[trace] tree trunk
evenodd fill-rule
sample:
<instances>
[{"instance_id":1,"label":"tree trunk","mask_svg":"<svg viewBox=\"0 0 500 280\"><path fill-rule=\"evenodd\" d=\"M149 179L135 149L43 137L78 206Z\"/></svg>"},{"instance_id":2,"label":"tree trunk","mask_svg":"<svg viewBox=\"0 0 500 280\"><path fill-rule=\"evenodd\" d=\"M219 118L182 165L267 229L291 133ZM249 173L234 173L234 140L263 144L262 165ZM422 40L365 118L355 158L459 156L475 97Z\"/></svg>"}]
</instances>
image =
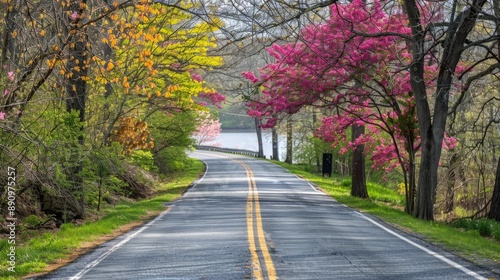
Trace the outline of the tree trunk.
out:
<instances>
[{"instance_id":1,"label":"tree trunk","mask_svg":"<svg viewBox=\"0 0 500 280\"><path fill-rule=\"evenodd\" d=\"M13 2L7 5L7 9L1 12L5 17L5 28L3 31L1 42L0 73L4 71L3 66L8 64L9 59L13 62L18 62L16 55L14 39L11 34L15 29L15 18L17 14L17 5Z\"/></svg>"},{"instance_id":2,"label":"tree trunk","mask_svg":"<svg viewBox=\"0 0 500 280\"><path fill-rule=\"evenodd\" d=\"M488 216L488 218L493 219L500 222L500 158L499 156L497 166L495 184L494 186L490 209ZM495 15L498 18L500 15L500 0L493 0L493 4ZM497 42L497 46L498 55L500 55L500 38ZM497 35L500 35L500 31L497 27ZM493 148L494 153L496 153L496 147Z\"/></svg>"},{"instance_id":3,"label":"tree trunk","mask_svg":"<svg viewBox=\"0 0 500 280\"><path fill-rule=\"evenodd\" d=\"M408 169L409 185L408 187L409 189L407 194L406 213L411 214L413 213L415 206L416 184L416 170L415 157L415 153L413 149L411 149L409 155L410 159L409 160L409 171Z\"/></svg>"},{"instance_id":4,"label":"tree trunk","mask_svg":"<svg viewBox=\"0 0 500 280\"><path fill-rule=\"evenodd\" d=\"M120 111L114 112L109 110L110 104L108 98L114 94L113 86L111 82L106 82L104 90L104 96L106 100L104 105L103 116L103 123L109 122L110 123L107 127L105 126L102 127L103 137L103 143L111 146L111 141L108 140L111 136L111 133L116 122L117 121L109 121L114 116L120 115ZM114 53L109 43L105 43L103 46L103 52L104 58L107 63L110 63ZM111 0L105 0L104 3L106 4L107 8L111 9L112 5ZM114 120L118 120L117 116Z\"/></svg>"},{"instance_id":5,"label":"tree trunk","mask_svg":"<svg viewBox=\"0 0 500 280\"><path fill-rule=\"evenodd\" d=\"M272 129L272 159L275 160L279 161L280 160L279 155L279 137L277 131L277 130L274 126Z\"/></svg>"},{"instance_id":6,"label":"tree trunk","mask_svg":"<svg viewBox=\"0 0 500 280\"><path fill-rule=\"evenodd\" d=\"M449 93L451 86L453 74L460 59L467 36L473 28L480 11L486 0L473 0L468 9L464 9L455 19L453 12L444 42L441 62L439 66L439 74L436 82L437 88L432 119L424 77L424 67L426 51L424 46L425 40L425 32L421 24L422 20L416 0L404 0L404 7L409 19L409 26L412 31L412 40L408 42L412 56L412 62L410 66L410 82L414 93L422 145L422 150L415 209L414 213L415 217L426 220L434 220L433 210L437 185L437 175L448 111Z\"/></svg>"},{"instance_id":7,"label":"tree trunk","mask_svg":"<svg viewBox=\"0 0 500 280\"><path fill-rule=\"evenodd\" d=\"M81 124L80 130L82 131L78 138L79 147L76 146L72 156L74 161L71 166L70 175L72 179L74 187L74 193L79 196L79 202L84 209L85 201L85 195L83 187L83 179L80 174L83 168L79 155L79 150L85 145L85 140L83 130L83 124L85 120L87 85L86 80L88 72L87 57L88 59L88 52L86 48L87 40L85 29L79 29L78 26L84 14L86 5L86 1L74 2L70 5L70 10L78 11L78 17L69 19L70 25L69 51L66 66L67 71L66 76L66 108L67 112L77 111L79 116L79 120Z\"/></svg>"},{"instance_id":8,"label":"tree trunk","mask_svg":"<svg viewBox=\"0 0 500 280\"><path fill-rule=\"evenodd\" d=\"M499 222L500 222L500 158L499 156L497 166L495 183L491 203L490 210L488 216L488 218L493 219Z\"/></svg>"},{"instance_id":9,"label":"tree trunk","mask_svg":"<svg viewBox=\"0 0 500 280\"><path fill-rule=\"evenodd\" d=\"M356 197L365 198L369 198L366 186L365 166L364 145L359 145L353 150L352 159L352 178L351 195ZM353 125L351 128L352 130L352 141L354 142L356 139L364 134L365 128L364 126Z\"/></svg>"},{"instance_id":10,"label":"tree trunk","mask_svg":"<svg viewBox=\"0 0 500 280\"><path fill-rule=\"evenodd\" d=\"M257 135L258 143L258 157L264 157L263 149L262 136L262 130L260 121L258 117L255 117L255 126Z\"/></svg>"},{"instance_id":11,"label":"tree trunk","mask_svg":"<svg viewBox=\"0 0 500 280\"><path fill-rule=\"evenodd\" d=\"M20 44L16 38L12 36L13 33L16 29L16 17L18 16L21 3L16 1L8 2L6 9L1 13L5 12L5 25L0 43L1 43L0 73L3 77L4 71L6 75L6 72L11 70L15 70L16 66L20 63L20 56L22 52L18 44ZM14 103L17 103L15 98L15 94L11 92L11 93L7 95L5 101L0 101L0 106L3 105L2 111L7 112L11 111L14 107ZM7 68L3 67L7 66Z\"/></svg>"},{"instance_id":12,"label":"tree trunk","mask_svg":"<svg viewBox=\"0 0 500 280\"><path fill-rule=\"evenodd\" d=\"M318 173L322 171L321 164L322 154L319 149L318 144L317 146L315 141L314 148L314 149L316 165L316 170ZM316 111L313 111L313 127L316 127L317 120L317 116ZM332 161L332 166L333 164L333 159Z\"/></svg>"},{"instance_id":13,"label":"tree trunk","mask_svg":"<svg viewBox=\"0 0 500 280\"><path fill-rule=\"evenodd\" d=\"M293 126L292 121L289 117L287 120L287 126L286 124L287 129L286 156L285 162L291 164L293 163L293 159L292 155L293 149Z\"/></svg>"},{"instance_id":14,"label":"tree trunk","mask_svg":"<svg viewBox=\"0 0 500 280\"><path fill-rule=\"evenodd\" d=\"M457 154L455 153L454 152L450 160L448 172L448 178L446 194L445 209L444 208L445 213L449 213L453 211L454 207L454 193L455 185L457 178L456 174L459 167L459 159Z\"/></svg>"},{"instance_id":15,"label":"tree trunk","mask_svg":"<svg viewBox=\"0 0 500 280\"><path fill-rule=\"evenodd\" d=\"M80 122L85 122L85 117L87 85L86 80L88 72L88 64L87 60L88 56L88 52L86 48L87 38L84 28L79 28L80 22L84 15L85 11L83 7L86 7L86 1L82 1L80 2L73 2L69 8L72 11L78 11L76 18L69 17L70 26L69 33L69 49L66 66L67 72L65 73L66 79L66 109L69 113L74 110L78 112ZM84 145L84 139L83 134L79 137L80 144Z\"/></svg>"},{"instance_id":16,"label":"tree trunk","mask_svg":"<svg viewBox=\"0 0 500 280\"><path fill-rule=\"evenodd\" d=\"M102 196L102 189L103 179L104 178L100 177L98 185L98 198L97 211L100 211L101 200Z\"/></svg>"}]
</instances>

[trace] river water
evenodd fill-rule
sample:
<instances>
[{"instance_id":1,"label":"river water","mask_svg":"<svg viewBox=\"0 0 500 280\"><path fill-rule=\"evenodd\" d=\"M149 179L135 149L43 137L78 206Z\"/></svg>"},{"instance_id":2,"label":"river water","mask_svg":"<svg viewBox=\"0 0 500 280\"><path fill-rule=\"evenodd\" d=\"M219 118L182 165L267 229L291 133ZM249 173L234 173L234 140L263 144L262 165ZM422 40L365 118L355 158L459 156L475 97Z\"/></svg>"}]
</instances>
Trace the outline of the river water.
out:
<instances>
[{"instance_id":1,"label":"river water","mask_svg":"<svg viewBox=\"0 0 500 280\"><path fill-rule=\"evenodd\" d=\"M216 141L211 142L203 143L203 145L211 145L220 147L224 148L243 149L247 150L258 151L258 145L257 134L254 132L221 132L218 137ZM272 155L272 135L271 131L263 131L262 134L264 155L269 159ZM280 135L278 136L279 146L279 150L280 160L284 160L286 155L286 136Z\"/></svg>"}]
</instances>

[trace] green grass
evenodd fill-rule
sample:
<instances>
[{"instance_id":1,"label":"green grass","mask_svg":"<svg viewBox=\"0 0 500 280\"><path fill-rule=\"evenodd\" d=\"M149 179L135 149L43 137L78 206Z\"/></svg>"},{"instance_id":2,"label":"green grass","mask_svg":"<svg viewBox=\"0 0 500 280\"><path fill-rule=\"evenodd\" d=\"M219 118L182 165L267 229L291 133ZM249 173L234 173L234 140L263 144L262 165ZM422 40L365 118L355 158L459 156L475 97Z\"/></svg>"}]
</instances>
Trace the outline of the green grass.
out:
<instances>
[{"instance_id":1,"label":"green grass","mask_svg":"<svg viewBox=\"0 0 500 280\"><path fill-rule=\"evenodd\" d=\"M139 201L121 201L114 207L105 208L102 218L95 222L89 222L79 226L72 224L63 224L58 232L37 233L39 236L28 238L16 246L16 258L15 273L7 271L8 265L6 257L11 245L5 240L0 240L0 253L2 257L0 261L0 279L18 279L31 273L43 272L47 266L58 259L67 257L86 242L91 242L111 233L122 226L137 222L144 222L166 209L164 203L177 199L201 173L204 169L204 165L201 161L193 160L193 165L186 171L167 177L166 182L159 185L157 189L158 195L152 198Z\"/></svg>"},{"instance_id":2,"label":"green grass","mask_svg":"<svg viewBox=\"0 0 500 280\"><path fill-rule=\"evenodd\" d=\"M419 236L430 242L450 250L463 257L476 262L482 262L486 260L494 261L496 265L500 265L500 243L495 235L500 235L500 224L494 221L478 220L469 221L470 225L464 225L467 221L460 222L463 224L449 224L442 222L432 222L416 219L404 212L404 197L400 195L394 190L383 187L379 184L373 182L367 183L367 187L370 199L361 199L350 196L350 180L336 176L327 178L304 171L300 166L272 161L283 167L320 187L339 202L359 210L373 215L396 227ZM484 236L493 236L493 238L483 237Z\"/></svg>"}]
</instances>

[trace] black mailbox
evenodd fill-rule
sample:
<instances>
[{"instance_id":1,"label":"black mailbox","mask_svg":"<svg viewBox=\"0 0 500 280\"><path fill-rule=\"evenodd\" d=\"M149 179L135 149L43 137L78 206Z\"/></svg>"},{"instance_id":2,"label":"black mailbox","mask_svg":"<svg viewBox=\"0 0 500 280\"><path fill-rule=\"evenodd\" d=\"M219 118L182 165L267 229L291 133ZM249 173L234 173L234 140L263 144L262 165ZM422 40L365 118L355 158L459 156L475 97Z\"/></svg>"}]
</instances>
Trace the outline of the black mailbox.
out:
<instances>
[{"instance_id":1,"label":"black mailbox","mask_svg":"<svg viewBox=\"0 0 500 280\"><path fill-rule=\"evenodd\" d=\"M333 161L333 157L331 153L325 153L323 154L323 158L322 171L323 177L331 177L332 173L332 169L333 165L332 163Z\"/></svg>"}]
</instances>

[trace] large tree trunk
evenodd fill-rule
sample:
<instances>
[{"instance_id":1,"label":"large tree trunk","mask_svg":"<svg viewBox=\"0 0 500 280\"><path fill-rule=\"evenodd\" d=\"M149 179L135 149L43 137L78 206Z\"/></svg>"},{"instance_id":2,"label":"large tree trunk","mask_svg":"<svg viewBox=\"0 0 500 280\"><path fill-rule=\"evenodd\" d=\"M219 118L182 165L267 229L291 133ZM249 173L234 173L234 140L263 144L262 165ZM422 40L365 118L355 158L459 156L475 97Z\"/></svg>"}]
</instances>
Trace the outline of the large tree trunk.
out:
<instances>
[{"instance_id":1,"label":"large tree trunk","mask_svg":"<svg viewBox=\"0 0 500 280\"><path fill-rule=\"evenodd\" d=\"M15 29L16 24L14 19L17 13L17 5L14 3L10 3L1 14L5 17L5 26L2 34L1 42L0 69L0 73L6 70L2 67L8 64L9 59L14 62L17 62L14 39L11 34Z\"/></svg>"},{"instance_id":2,"label":"large tree trunk","mask_svg":"<svg viewBox=\"0 0 500 280\"><path fill-rule=\"evenodd\" d=\"M263 149L262 134L262 130L261 123L258 117L255 117L255 125L257 137L258 143L258 157L264 157Z\"/></svg>"},{"instance_id":3,"label":"large tree trunk","mask_svg":"<svg viewBox=\"0 0 500 280\"><path fill-rule=\"evenodd\" d=\"M279 155L279 137L277 131L277 130L274 126L272 129L272 159L275 160L279 161L280 160Z\"/></svg>"},{"instance_id":4,"label":"large tree trunk","mask_svg":"<svg viewBox=\"0 0 500 280\"><path fill-rule=\"evenodd\" d=\"M495 183L493 193L490 210L488 216L488 218L493 219L500 222L500 157L499 157L497 166Z\"/></svg>"},{"instance_id":5,"label":"large tree trunk","mask_svg":"<svg viewBox=\"0 0 500 280\"><path fill-rule=\"evenodd\" d=\"M490 209L488 216L491 219L493 219L500 222L500 156L498 159L498 163L496 173L495 185L494 186L492 199ZM500 15L500 1L498 0L494 0L493 3L495 14L498 18ZM497 54L500 54L500 39L496 41L498 46L497 49L499 53ZM497 28L497 35L500 35L500 29ZM495 147L493 150L496 151Z\"/></svg>"},{"instance_id":6,"label":"large tree trunk","mask_svg":"<svg viewBox=\"0 0 500 280\"><path fill-rule=\"evenodd\" d=\"M473 0L468 9L463 10L456 18L451 12L451 18L446 37L443 43L444 48L439 68L439 74L436 82L437 88L432 119L424 77L424 67L426 51L424 46L425 40L425 32L421 24L422 20L416 0L404 0L405 10L408 15L409 25L412 31L412 40L408 42L413 58L410 68L411 84L414 93L422 145L422 152L418 182L417 194L414 215L418 218L426 220L434 220L433 212L437 182L437 175L448 111L449 94L453 75L463 50L464 45L468 35L474 26L480 10L487 0Z\"/></svg>"},{"instance_id":7,"label":"large tree trunk","mask_svg":"<svg viewBox=\"0 0 500 280\"><path fill-rule=\"evenodd\" d=\"M16 18L19 12L18 9L20 9L19 5L24 5L16 1L10 1L6 6L4 11L2 11L2 16L5 16L4 30L0 41L1 45L0 70L0 76L6 76L8 71L13 71L19 63L22 52L18 44L20 43L15 37L11 36L16 29ZM12 111L16 102L15 99L15 95L12 93L6 96L5 100L0 100L0 106L4 105L1 111L6 112Z\"/></svg>"},{"instance_id":8,"label":"large tree trunk","mask_svg":"<svg viewBox=\"0 0 500 280\"><path fill-rule=\"evenodd\" d=\"M365 165L364 145L357 145L353 151L352 158L352 178L351 195L356 197L365 198L369 198L366 186ZM356 139L364 134L365 128L364 126L352 125L352 141L354 142Z\"/></svg>"},{"instance_id":9,"label":"large tree trunk","mask_svg":"<svg viewBox=\"0 0 500 280\"><path fill-rule=\"evenodd\" d=\"M70 18L70 23L71 27L69 31L69 49L66 67L67 71L66 76L66 108L67 112L77 111L79 115L79 119L82 124L85 120L85 117L87 85L86 81L88 72L88 52L86 48L87 41L87 37L83 28L78 28L85 11L82 7L86 7L86 1L72 3L70 10L78 11L78 14L76 18ZM81 145L84 145L84 138L82 134L79 139Z\"/></svg>"},{"instance_id":10,"label":"large tree trunk","mask_svg":"<svg viewBox=\"0 0 500 280\"><path fill-rule=\"evenodd\" d=\"M288 117L286 126L287 130L286 155L285 162L291 164L293 163L293 159L292 155L293 149L293 124L291 119L289 118Z\"/></svg>"},{"instance_id":11,"label":"large tree trunk","mask_svg":"<svg viewBox=\"0 0 500 280\"><path fill-rule=\"evenodd\" d=\"M321 162L322 155L319 149L316 144L314 144L314 148L316 165L316 170L318 173L322 171ZM317 116L316 111L313 111L313 127L316 127L317 120ZM333 166L333 161L332 164Z\"/></svg>"},{"instance_id":12,"label":"large tree trunk","mask_svg":"<svg viewBox=\"0 0 500 280\"><path fill-rule=\"evenodd\" d=\"M87 85L86 81L88 72L88 50L86 49L87 37L83 28L77 28L85 12L86 0L79 2L73 2L70 6L70 10L74 11L78 11L78 17L69 19L70 25L69 35L70 33L69 43L69 49L66 67L68 71L66 74L66 109L69 114L74 111L78 112L79 120L82 125L80 128L82 132L78 138L79 147L74 147L72 154L73 160L70 167L70 175L73 182L73 193L79 195L79 202L83 209L85 204L85 194L83 186L83 179L80 174L83 168L79 155L79 150L85 145L85 140L83 130L83 124L85 120Z\"/></svg>"}]
</instances>

